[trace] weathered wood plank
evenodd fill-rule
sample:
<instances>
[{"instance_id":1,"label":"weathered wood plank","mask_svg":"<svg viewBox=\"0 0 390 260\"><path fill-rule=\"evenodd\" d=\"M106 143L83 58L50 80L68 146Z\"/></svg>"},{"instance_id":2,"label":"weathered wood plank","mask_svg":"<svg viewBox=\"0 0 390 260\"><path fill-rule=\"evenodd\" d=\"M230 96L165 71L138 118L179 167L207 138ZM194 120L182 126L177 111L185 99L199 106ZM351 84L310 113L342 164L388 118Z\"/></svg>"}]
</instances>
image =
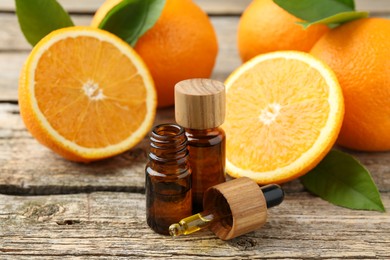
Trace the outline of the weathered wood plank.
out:
<instances>
[{"instance_id":1,"label":"weathered wood plank","mask_svg":"<svg viewBox=\"0 0 390 260\"><path fill-rule=\"evenodd\" d=\"M385 259L390 257L390 214L364 211L354 211L331 205L306 193L287 194L285 201L280 206L270 209L268 221L262 229L229 241L220 241L209 231L203 231L193 235L174 239L156 234L148 228L145 222L145 203L143 195L131 193L93 193L83 194L52 196L22 197L0 195L0 258L35 259L55 259L59 257L76 257L92 259L121 257L134 259L145 258L175 259L210 258L230 259L299 258L311 259L326 258L378 258ZM383 199L386 207L390 208L390 193L385 193Z\"/></svg>"},{"instance_id":2,"label":"weathered wood plank","mask_svg":"<svg viewBox=\"0 0 390 260\"><path fill-rule=\"evenodd\" d=\"M29 53L27 52L0 52L0 101L17 101L18 81L20 72L23 65Z\"/></svg>"},{"instance_id":3,"label":"weathered wood plank","mask_svg":"<svg viewBox=\"0 0 390 260\"><path fill-rule=\"evenodd\" d=\"M143 192L144 182L144 168L148 143L146 139L132 150L111 159L86 165L69 162L56 155L35 141L24 128L16 103L18 74L30 48L21 34L14 13L14 0L0 0L0 9L0 103L0 259L139 259L143 258L176 259L213 259L306 258L312 259L325 258L369 258L390 259L390 213L355 211L334 206L305 192L297 179L283 186L287 192L286 200L281 206L271 209L268 223L260 230L227 242L219 240L209 230L192 236L173 239L154 234L145 224L145 204ZM236 51L235 34L239 14L251 0L195 0L212 15L233 14L229 17L211 17L219 37L220 51L213 78L223 80L240 62ZM385 207L390 210L390 153L353 153L371 172L381 192ZM59 0L72 13L93 13L103 0ZM390 13L390 0L357 0L357 9L368 9L379 15L388 17ZM159 110L155 124L173 121L173 109ZM92 15L73 15L77 25L88 25ZM11 196L6 194L67 194L46 196ZM111 191L104 193L95 191Z\"/></svg>"},{"instance_id":4,"label":"weathered wood plank","mask_svg":"<svg viewBox=\"0 0 390 260\"><path fill-rule=\"evenodd\" d=\"M56 155L33 139L24 127L16 104L0 104L0 193L17 194L54 194L99 191L142 191L144 186L144 169L147 159L148 140L144 139L141 143L131 150L121 155L103 161L91 163L86 165L67 161ZM371 172L381 192L390 192L390 152L388 153L353 153ZM159 110L155 123L174 122L173 109ZM295 191L302 190L302 186L297 182L286 186L288 190Z\"/></svg>"},{"instance_id":5,"label":"weathered wood plank","mask_svg":"<svg viewBox=\"0 0 390 260\"><path fill-rule=\"evenodd\" d=\"M29 44L25 39L21 31L18 23L17 18L14 13L0 13L0 24L2 24L0 31L0 51L14 51L29 50L32 48ZM76 26L77 25L89 25L91 21L92 17L87 15L72 15L72 18Z\"/></svg>"},{"instance_id":6,"label":"weathered wood plank","mask_svg":"<svg viewBox=\"0 0 390 260\"><path fill-rule=\"evenodd\" d=\"M146 138L137 146L130 151L110 159L87 164L74 163L63 159L41 145L26 131L19 114L17 105L9 104L0 104L0 193L17 194L23 193L32 194L55 194L79 192L87 192L99 190L114 191L142 191L144 186L144 169L147 159L147 151L149 142ZM154 124L172 122L173 118L173 114L172 109L160 109Z\"/></svg>"},{"instance_id":7,"label":"weathered wood plank","mask_svg":"<svg viewBox=\"0 0 390 260\"><path fill-rule=\"evenodd\" d=\"M0 13L0 24L2 24L0 31L0 51L11 51L30 50L31 47L24 38L23 34L20 30L16 16L12 13ZM235 41L237 25L238 25L239 17L237 16L222 16L218 17L211 17L212 22L218 35L219 43L222 49L226 45L230 44L233 39ZM91 21L92 17L89 15L72 15L75 25L89 25ZM388 10L383 6L382 11L378 16L390 18L390 1L388 1ZM237 48L235 44L230 46L235 49Z\"/></svg>"},{"instance_id":8,"label":"weathered wood plank","mask_svg":"<svg viewBox=\"0 0 390 260\"><path fill-rule=\"evenodd\" d=\"M249 4L253 0L239 0L241 1L233 0L194 0L204 10L208 13L213 15L218 14L233 14L237 15L241 13ZM58 0L63 6L66 10L72 13L94 13L105 0L85 0L81 1L75 0ZM381 13L390 11L390 4L388 0L356 0L356 6L357 10L367 10L374 13L376 12ZM14 0L2 0L0 3L0 11L4 11L11 12L15 10Z\"/></svg>"},{"instance_id":9,"label":"weathered wood plank","mask_svg":"<svg viewBox=\"0 0 390 260\"><path fill-rule=\"evenodd\" d=\"M29 53L30 47L23 37L17 24L15 16L10 14L2 14L0 17L0 24L5 23L4 30L0 34L0 38L3 39L0 43L0 101L17 101L17 87L19 74L23 64ZM238 17L213 17L212 22L216 29L219 45L219 52L213 74L212 78L219 80L224 81L233 70L241 64L236 45L236 30L238 21ZM77 16L77 21L81 24L88 24L90 19L88 16ZM8 50L12 48L12 53Z\"/></svg>"},{"instance_id":10,"label":"weathered wood plank","mask_svg":"<svg viewBox=\"0 0 390 260\"><path fill-rule=\"evenodd\" d=\"M3 26L0 31L0 50L5 52L16 51L26 51L31 50L31 47L25 39L22 33L18 24L16 16L13 14L0 14L0 22ZM236 40L236 33L239 17L212 17L211 20L216 30L219 42L220 48L223 49L229 46L236 48L235 42ZM92 17L85 15L72 15L76 25L89 25Z\"/></svg>"},{"instance_id":11,"label":"weathered wood plank","mask_svg":"<svg viewBox=\"0 0 390 260\"><path fill-rule=\"evenodd\" d=\"M239 0L241 1L233 0L212 0L214 1L206 0L194 0L204 11L210 14L236 14L241 13L244 9L252 0ZM93 14L100 6L105 0L85 0L81 1L75 0L58 0L61 4L68 12L73 13L86 13ZM0 11L14 12L15 8L14 0L2 0L0 3Z\"/></svg>"},{"instance_id":12,"label":"weathered wood plank","mask_svg":"<svg viewBox=\"0 0 390 260\"><path fill-rule=\"evenodd\" d=\"M101 5L101 4L105 2L105 0L84 0L80 1L76 0L58 0L58 2L62 5L64 9L71 13L89 13L91 14L95 12ZM0 11L14 12L15 10L15 0L2 0L0 4Z\"/></svg>"},{"instance_id":13,"label":"weathered wood plank","mask_svg":"<svg viewBox=\"0 0 390 260\"><path fill-rule=\"evenodd\" d=\"M0 24L4 24L0 33L0 62L0 91L0 101L4 101L17 100L17 89L18 79L21 67L31 48L24 38L17 23L16 17L12 14L0 14ZM219 45L219 53L212 77L218 80L224 81L233 70L241 64L236 45L236 33L238 21L238 17L213 17L211 20L216 29ZM90 16L75 16L76 24L83 25L87 25L90 21Z\"/></svg>"}]
</instances>

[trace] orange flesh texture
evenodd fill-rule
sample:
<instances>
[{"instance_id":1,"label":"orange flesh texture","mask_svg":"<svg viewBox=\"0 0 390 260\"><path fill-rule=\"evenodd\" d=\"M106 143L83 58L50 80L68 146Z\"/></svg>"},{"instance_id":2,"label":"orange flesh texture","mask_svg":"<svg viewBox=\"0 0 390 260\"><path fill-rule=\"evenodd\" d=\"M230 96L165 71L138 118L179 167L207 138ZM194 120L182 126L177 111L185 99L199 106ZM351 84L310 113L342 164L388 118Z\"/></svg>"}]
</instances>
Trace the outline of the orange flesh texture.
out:
<instances>
[{"instance_id":1,"label":"orange flesh texture","mask_svg":"<svg viewBox=\"0 0 390 260\"><path fill-rule=\"evenodd\" d=\"M225 129L229 129L226 136L240 136L239 140L230 137L227 141L227 156L232 163L246 170L262 172L271 171L289 165L312 147L326 123L330 109L330 105L328 101L329 92L327 84L318 71L299 61L280 59L267 61L258 64L240 76L234 84L229 88L227 102L227 122L234 122L235 125L227 125ZM267 124L268 120L272 120L272 114L277 114L274 121ZM245 155L249 154L250 158L241 156L246 149ZM282 71L277 67L287 68ZM297 76L295 75L307 75L307 77ZM254 81L256 86L251 88ZM240 99L245 96L249 99Z\"/></svg>"},{"instance_id":2,"label":"orange flesh texture","mask_svg":"<svg viewBox=\"0 0 390 260\"><path fill-rule=\"evenodd\" d=\"M104 147L118 143L129 137L143 121L147 112L146 99L146 90L143 84L143 80L130 60L109 43L88 36L79 36L74 38L66 38L55 43L44 53L37 65L34 77L35 81L34 92L40 110L54 129L63 137L83 147L92 148Z\"/></svg>"}]
</instances>

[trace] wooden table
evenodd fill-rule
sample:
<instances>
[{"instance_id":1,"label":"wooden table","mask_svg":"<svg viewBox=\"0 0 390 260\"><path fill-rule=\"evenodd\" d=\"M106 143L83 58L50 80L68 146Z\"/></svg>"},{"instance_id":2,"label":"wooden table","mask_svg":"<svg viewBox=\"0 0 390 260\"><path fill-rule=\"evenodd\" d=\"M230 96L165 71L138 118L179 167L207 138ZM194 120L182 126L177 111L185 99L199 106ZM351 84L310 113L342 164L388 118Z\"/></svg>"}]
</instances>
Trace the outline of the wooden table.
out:
<instances>
[{"instance_id":1,"label":"wooden table","mask_svg":"<svg viewBox=\"0 0 390 260\"><path fill-rule=\"evenodd\" d=\"M191 258L249 259L258 258L371 258L390 259L390 214L366 211L354 211L332 205L305 191L298 180L284 185L287 194L284 204L270 210L268 223L262 229L227 242L218 239L209 231L175 239L154 234L145 223L144 168L148 143L146 139L134 149L114 158L86 165L66 161L36 142L26 130L20 118L17 100L18 75L22 64L31 49L21 34L14 11L14 0L1 0L0 5L0 218L0 259L86 259L105 258L109 259L164 258L180 259ZM223 80L240 62L237 52L235 35L239 16L250 0L196 0L210 15L219 37L220 52L213 78ZM380 190L385 207L390 211L390 153L353 153L371 172ZM76 23L80 25L88 24L93 13L104 0L61 0L66 9L70 11ZM371 10L373 16L390 17L390 0L358 0L358 9ZM172 109L159 110L156 123L173 121Z\"/></svg>"}]
</instances>

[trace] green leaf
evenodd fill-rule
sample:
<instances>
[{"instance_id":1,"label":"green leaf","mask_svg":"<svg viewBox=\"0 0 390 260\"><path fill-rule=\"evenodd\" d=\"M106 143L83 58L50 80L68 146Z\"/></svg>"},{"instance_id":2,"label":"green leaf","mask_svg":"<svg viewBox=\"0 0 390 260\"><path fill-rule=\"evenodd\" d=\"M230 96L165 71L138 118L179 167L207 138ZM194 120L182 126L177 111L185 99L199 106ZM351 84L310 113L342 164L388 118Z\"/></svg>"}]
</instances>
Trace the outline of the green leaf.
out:
<instances>
[{"instance_id":1,"label":"green leaf","mask_svg":"<svg viewBox=\"0 0 390 260\"><path fill-rule=\"evenodd\" d=\"M349 0L272 0L277 4L284 9L295 16L305 21L312 22L332 16L338 13L343 12L354 11L354 6L353 1Z\"/></svg>"},{"instance_id":2,"label":"green leaf","mask_svg":"<svg viewBox=\"0 0 390 260\"><path fill-rule=\"evenodd\" d=\"M337 205L353 209L374 210L384 212L385 209L381 200L379 192L369 172L356 160L351 156L342 152L333 150L314 169L307 174L301 177L301 181L306 188L311 192L319 196L325 200Z\"/></svg>"},{"instance_id":3,"label":"green leaf","mask_svg":"<svg viewBox=\"0 0 390 260\"><path fill-rule=\"evenodd\" d=\"M354 0L336 0L336 1L345 5L351 8L353 9L351 10L355 10L355 4Z\"/></svg>"},{"instance_id":4,"label":"green leaf","mask_svg":"<svg viewBox=\"0 0 390 260\"><path fill-rule=\"evenodd\" d=\"M165 4L166 0L124 0L111 9L99 25L99 28L112 32L133 46L134 46L139 38L154 25L160 16Z\"/></svg>"},{"instance_id":5,"label":"green leaf","mask_svg":"<svg viewBox=\"0 0 390 260\"><path fill-rule=\"evenodd\" d=\"M312 22L298 22L298 24L301 24L305 29L312 25L317 24L326 24L330 26L330 27L334 27L345 22L351 21L357 19L368 17L368 12L361 12L351 11L349 12L344 12L328 17L327 18Z\"/></svg>"},{"instance_id":6,"label":"green leaf","mask_svg":"<svg viewBox=\"0 0 390 260\"><path fill-rule=\"evenodd\" d=\"M29 43L33 46L38 42L44 37L52 31L60 28L72 26L74 25L71 19L68 14L57 1L53 0L15 0L16 4L16 11L21 29L25 37Z\"/></svg>"},{"instance_id":7,"label":"green leaf","mask_svg":"<svg viewBox=\"0 0 390 260\"><path fill-rule=\"evenodd\" d=\"M334 27L348 21L369 16L367 12L356 12L355 7L354 0L273 0L275 3L293 15L305 21L299 23L305 28L315 24L326 24L330 27Z\"/></svg>"}]
</instances>

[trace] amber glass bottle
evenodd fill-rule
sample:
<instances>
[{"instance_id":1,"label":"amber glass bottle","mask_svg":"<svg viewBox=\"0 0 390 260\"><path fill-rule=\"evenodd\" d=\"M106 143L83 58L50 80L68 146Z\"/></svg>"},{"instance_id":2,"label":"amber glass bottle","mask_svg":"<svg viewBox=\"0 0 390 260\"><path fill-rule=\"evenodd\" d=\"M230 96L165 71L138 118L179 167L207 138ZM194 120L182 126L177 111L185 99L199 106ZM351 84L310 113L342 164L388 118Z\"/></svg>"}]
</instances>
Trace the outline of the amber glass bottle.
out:
<instances>
[{"instance_id":1,"label":"amber glass bottle","mask_svg":"<svg viewBox=\"0 0 390 260\"><path fill-rule=\"evenodd\" d=\"M193 213L197 213L203 211L203 193L210 187L220 183L225 182L225 133L219 126L223 123L225 114L225 87L221 82L208 79L193 79L179 82L175 87L175 117L178 124L184 127L187 135L190 155L190 164L192 172Z\"/></svg>"},{"instance_id":2,"label":"amber glass bottle","mask_svg":"<svg viewBox=\"0 0 390 260\"><path fill-rule=\"evenodd\" d=\"M192 171L192 185L193 207L193 212L195 213L203 211L203 193L210 187L220 183L225 182L225 134L222 128L218 127L201 130L185 128L188 141L190 156L190 163Z\"/></svg>"},{"instance_id":3,"label":"amber glass bottle","mask_svg":"<svg viewBox=\"0 0 390 260\"><path fill-rule=\"evenodd\" d=\"M148 225L156 232L165 235L169 235L169 225L178 221L192 213L191 175L187 145L187 139L183 128L174 124L164 124L155 127L152 132L150 137L151 143L149 157L149 161L146 167L146 179L145 183L146 195L146 216Z\"/></svg>"}]
</instances>

